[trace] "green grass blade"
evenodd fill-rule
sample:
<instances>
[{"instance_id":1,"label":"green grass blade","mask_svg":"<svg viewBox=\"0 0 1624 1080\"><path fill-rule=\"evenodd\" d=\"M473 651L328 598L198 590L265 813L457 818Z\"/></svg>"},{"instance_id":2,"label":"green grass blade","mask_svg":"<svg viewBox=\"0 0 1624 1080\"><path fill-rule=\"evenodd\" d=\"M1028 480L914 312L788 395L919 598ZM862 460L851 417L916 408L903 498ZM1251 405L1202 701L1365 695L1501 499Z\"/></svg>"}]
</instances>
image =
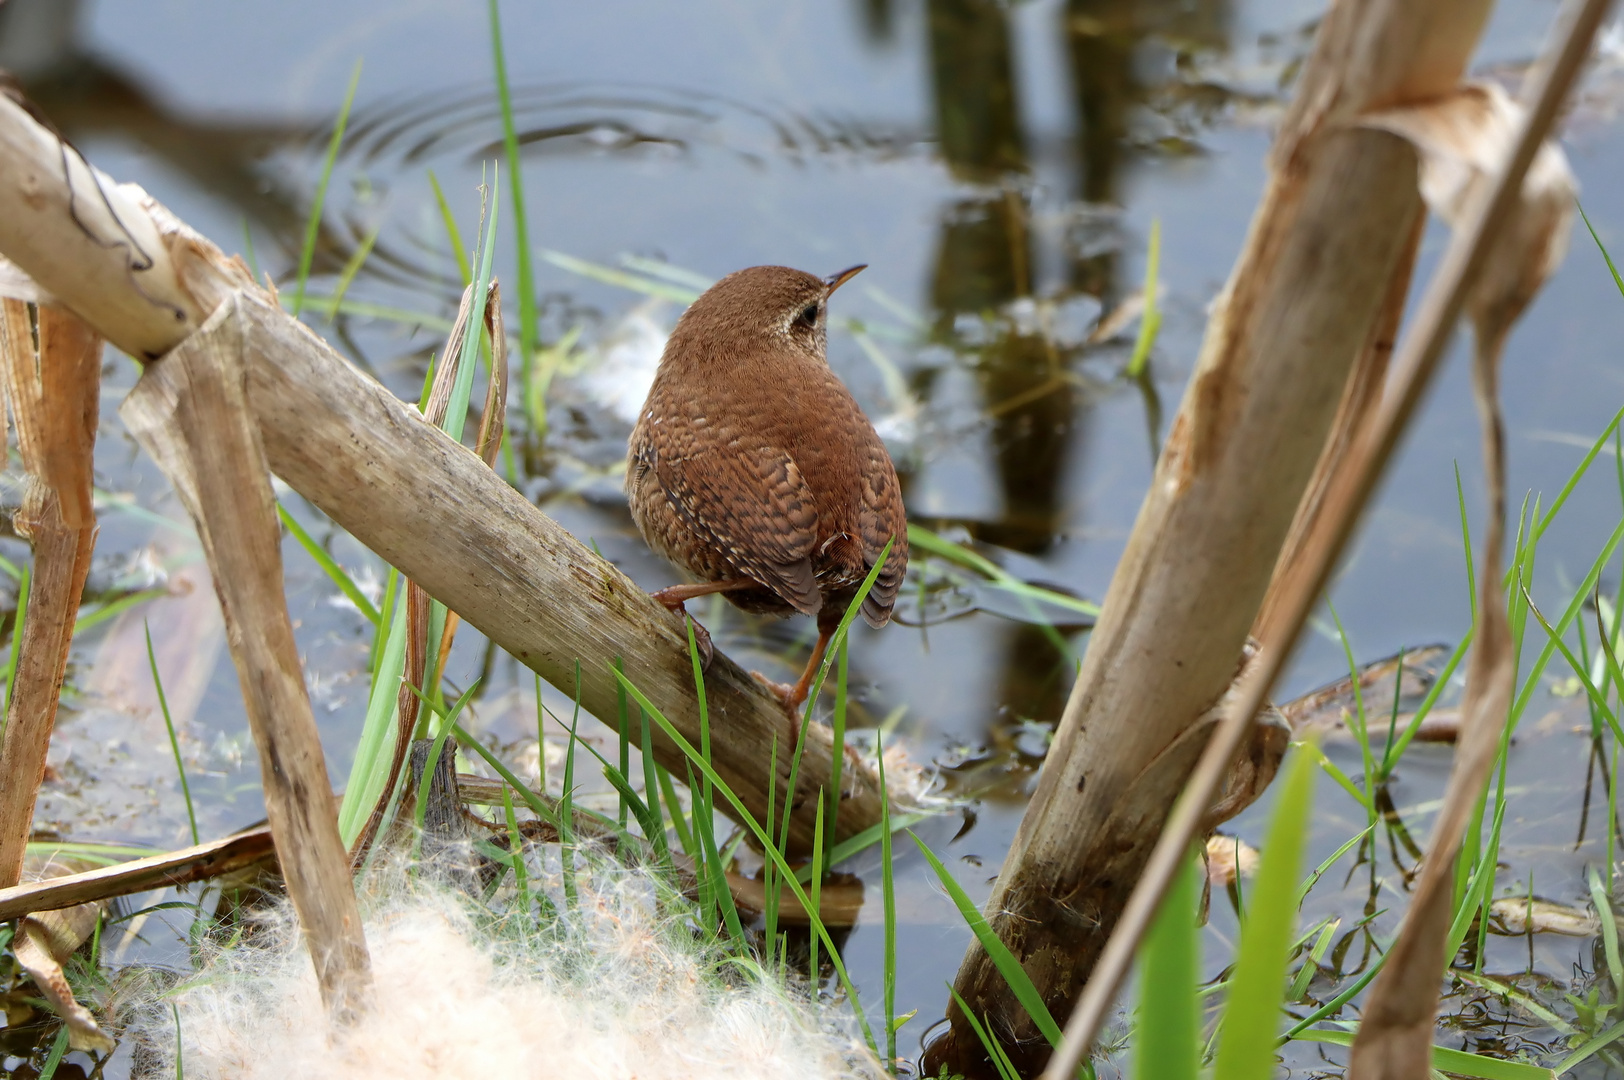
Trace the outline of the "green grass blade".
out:
<instances>
[{"instance_id":1,"label":"green grass blade","mask_svg":"<svg viewBox=\"0 0 1624 1080\"><path fill-rule=\"evenodd\" d=\"M1375 810L1371 800L1335 763L1331 761L1317 745L1306 742L1296 742L1291 744L1313 757L1318 765L1369 814Z\"/></svg>"},{"instance_id":2,"label":"green grass blade","mask_svg":"<svg viewBox=\"0 0 1624 1080\"><path fill-rule=\"evenodd\" d=\"M519 148L505 61L497 0L489 0L489 14L495 78L501 110L505 154L509 169L516 252L520 342L521 348L521 385L527 382L537 347L537 308L534 275L521 176Z\"/></svg>"},{"instance_id":3,"label":"green grass blade","mask_svg":"<svg viewBox=\"0 0 1624 1080\"><path fill-rule=\"evenodd\" d=\"M528 915L531 905L531 899L528 881L528 872L524 855L523 837L519 830L510 787L504 783L502 789L504 818L507 828L510 847L510 864L514 872L520 911Z\"/></svg>"},{"instance_id":4,"label":"green grass blade","mask_svg":"<svg viewBox=\"0 0 1624 1080\"><path fill-rule=\"evenodd\" d=\"M1334 934L1341 924L1341 919L1333 918L1326 921L1320 930L1315 941L1287 992L1286 998L1290 1002L1300 1002L1306 993L1325 953L1331 945Z\"/></svg>"},{"instance_id":5,"label":"green grass blade","mask_svg":"<svg viewBox=\"0 0 1624 1080\"><path fill-rule=\"evenodd\" d=\"M860 1004L859 997L836 947L805 890L796 879L780 848L774 845L768 831L749 812L743 803L703 756L638 688L621 674L610 669L616 679L621 682L671 741L695 768L700 769L734 810L734 816L755 836L767 859L772 861L783 882L808 914L810 926L826 950L852 1006L853 1013L868 1046L877 1056L879 1050Z\"/></svg>"},{"instance_id":6,"label":"green grass blade","mask_svg":"<svg viewBox=\"0 0 1624 1080\"><path fill-rule=\"evenodd\" d=\"M1589 867L1587 876L1591 898L1596 908L1598 920L1600 924L1605 955L1614 987L1615 1003L1624 1002L1624 965L1621 961L1617 922L1603 884L1594 867Z\"/></svg>"},{"instance_id":7,"label":"green grass blade","mask_svg":"<svg viewBox=\"0 0 1624 1080\"><path fill-rule=\"evenodd\" d=\"M1582 204L1575 200L1583 221L1593 241L1602 255L1616 286L1624 296L1624 279L1615 265L1608 251L1600 239L1583 208Z\"/></svg>"},{"instance_id":8,"label":"green grass blade","mask_svg":"<svg viewBox=\"0 0 1624 1080\"><path fill-rule=\"evenodd\" d=\"M378 608L366 597L351 577L304 528L288 510L278 502L277 509L279 518L288 531L346 597L374 627L379 625L381 618Z\"/></svg>"},{"instance_id":9,"label":"green grass blade","mask_svg":"<svg viewBox=\"0 0 1624 1080\"><path fill-rule=\"evenodd\" d=\"M1139 954L1140 1004L1134 1031L1133 1080L1196 1080L1200 1067L1201 1013L1197 987L1200 976L1200 946L1196 920L1199 895L1195 858L1186 857L1158 912Z\"/></svg>"},{"instance_id":10,"label":"green grass blade","mask_svg":"<svg viewBox=\"0 0 1624 1080\"><path fill-rule=\"evenodd\" d=\"M489 292L498 218L499 177L493 174L484 238L478 255L479 267L475 281L467 333L462 343L456 377L449 399L443 428L452 439L460 443L462 439L481 342L485 334L484 313Z\"/></svg>"},{"instance_id":11,"label":"green grass blade","mask_svg":"<svg viewBox=\"0 0 1624 1080\"><path fill-rule=\"evenodd\" d=\"M993 1040L984 1026L949 982L948 989L963 1015L968 1020L998 1072L1001 1080L1021 1080L1017 1072L1008 1064L999 1044Z\"/></svg>"},{"instance_id":12,"label":"green grass blade","mask_svg":"<svg viewBox=\"0 0 1624 1080\"><path fill-rule=\"evenodd\" d=\"M1624 1020L1609 1027L1593 1038L1583 1044L1559 1062L1554 1071L1554 1075L1561 1075L1565 1074L1601 1050L1624 1038Z\"/></svg>"},{"instance_id":13,"label":"green grass blade","mask_svg":"<svg viewBox=\"0 0 1624 1080\"><path fill-rule=\"evenodd\" d=\"M1561 638L1560 632L1551 626L1530 597L1527 602L1529 610L1546 633L1552 646L1562 654L1585 690L1591 705L1614 733L1615 737L1624 741L1624 728L1608 701L1607 697L1592 681L1587 666L1576 657Z\"/></svg>"},{"instance_id":14,"label":"green grass blade","mask_svg":"<svg viewBox=\"0 0 1624 1080\"><path fill-rule=\"evenodd\" d=\"M345 296L376 244L381 228L381 224L373 227L363 239L362 243L346 262L335 285L333 292L327 299L327 322L332 323L340 313Z\"/></svg>"},{"instance_id":15,"label":"green grass blade","mask_svg":"<svg viewBox=\"0 0 1624 1080\"><path fill-rule=\"evenodd\" d=\"M25 566L20 577L17 605L5 676L4 711L0 713L0 740L5 736L6 720L13 694L15 675L18 667L21 644L26 624L27 609L31 583L31 568Z\"/></svg>"},{"instance_id":16,"label":"green grass blade","mask_svg":"<svg viewBox=\"0 0 1624 1080\"><path fill-rule=\"evenodd\" d=\"M1450 684L1451 677L1466 653L1473 638L1473 632L1469 629L1453 652L1413 716L1389 753L1384 752L1384 764L1380 779L1385 783L1402 758L1404 753L1445 688Z\"/></svg>"},{"instance_id":17,"label":"green grass blade","mask_svg":"<svg viewBox=\"0 0 1624 1080\"><path fill-rule=\"evenodd\" d=\"M1130 378L1137 378L1143 373L1160 326L1162 317L1157 304L1158 276L1160 245L1160 218L1152 218L1148 244L1146 268L1142 294L1144 306L1138 336L1125 373Z\"/></svg>"},{"instance_id":18,"label":"green grass blade","mask_svg":"<svg viewBox=\"0 0 1624 1080\"><path fill-rule=\"evenodd\" d=\"M910 547L928 554L935 555L980 574L997 587L1020 597L1062 608L1089 619L1097 619L1101 610L1097 604L1025 582L977 553L943 538L922 526L910 523L908 527Z\"/></svg>"},{"instance_id":19,"label":"green grass blade","mask_svg":"<svg viewBox=\"0 0 1624 1080\"><path fill-rule=\"evenodd\" d=\"M1366 809L1369 824L1375 824L1376 812L1373 799L1376 766L1370 746L1366 711L1364 705L1360 672L1347 635L1333 604L1327 598L1326 605L1333 619L1349 670L1355 705L1350 725L1360 748L1365 784L1365 797L1362 801Z\"/></svg>"},{"instance_id":20,"label":"green grass blade","mask_svg":"<svg viewBox=\"0 0 1624 1080\"><path fill-rule=\"evenodd\" d=\"M658 766L653 755L652 737L648 717L639 708L638 716L644 796L650 812L650 825L653 831L648 837L654 844L661 865L669 869L671 865L671 854L661 808L661 795L657 778Z\"/></svg>"},{"instance_id":21,"label":"green grass blade","mask_svg":"<svg viewBox=\"0 0 1624 1080\"><path fill-rule=\"evenodd\" d=\"M876 824L832 846L828 864L831 868L859 853L879 843L884 832L884 824ZM890 832L894 835L932 816L928 812L913 811L890 818ZM797 877L803 884L810 883L810 868L804 865L797 873Z\"/></svg>"},{"instance_id":22,"label":"green grass blade","mask_svg":"<svg viewBox=\"0 0 1624 1080\"><path fill-rule=\"evenodd\" d=\"M846 740L848 663L848 638L843 636L840 640L837 654L835 699L831 725L832 745L827 816L826 841L831 847L822 852L823 862L826 871L834 865L832 857L836 823L842 796L842 777ZM889 830L885 834L889 845Z\"/></svg>"},{"instance_id":23,"label":"green grass blade","mask_svg":"<svg viewBox=\"0 0 1624 1080\"><path fill-rule=\"evenodd\" d=\"M693 839L687 816L683 810L670 773L662 766L657 766L658 783L672 820L673 829L676 833L678 841L684 852L695 863L700 861L700 856Z\"/></svg>"},{"instance_id":24,"label":"green grass blade","mask_svg":"<svg viewBox=\"0 0 1624 1080\"><path fill-rule=\"evenodd\" d=\"M1296 901L1299 867L1308 837L1315 771L1312 756L1299 753L1287 767L1276 807L1272 813L1247 920L1241 930L1239 950L1219 1038L1213 1080L1265 1080L1273 1074L1288 954L1296 917Z\"/></svg>"},{"instance_id":25,"label":"green grass blade","mask_svg":"<svg viewBox=\"0 0 1624 1080\"><path fill-rule=\"evenodd\" d=\"M1624 409L1620 409L1614 416L1565 483L1547 511L1540 517L1533 533L1535 539L1542 537L1592 463L1609 436L1618 430L1620 423L1624 418ZM1506 572L1505 583L1509 584L1515 567L1511 566Z\"/></svg>"},{"instance_id":26,"label":"green grass blade","mask_svg":"<svg viewBox=\"0 0 1624 1080\"><path fill-rule=\"evenodd\" d=\"M563 889L567 908L574 910L578 905L578 893L574 857L576 843L574 835L574 771L575 753L578 742L578 726L580 706L580 668L577 660L576 669L576 693L566 749L559 815L560 854L562 866Z\"/></svg>"},{"instance_id":27,"label":"green grass blade","mask_svg":"<svg viewBox=\"0 0 1624 1080\"><path fill-rule=\"evenodd\" d=\"M889 797L884 765L883 740L876 739L876 767L880 789L882 838L881 846L883 931L883 1004L887 1046L886 1067L895 1073L897 1060L896 1043L897 922L893 865L892 836Z\"/></svg>"},{"instance_id":28,"label":"green grass blade","mask_svg":"<svg viewBox=\"0 0 1624 1080\"><path fill-rule=\"evenodd\" d=\"M145 642L155 689L171 746L187 811L193 846L201 842L193 803L177 736L156 662L155 653L150 632L150 625L144 621Z\"/></svg>"},{"instance_id":29,"label":"green grass blade","mask_svg":"<svg viewBox=\"0 0 1624 1080\"><path fill-rule=\"evenodd\" d=\"M571 256L562 252L542 248L539 252L542 259L568 272L593 280L686 305L696 300L703 291L645 277Z\"/></svg>"},{"instance_id":30,"label":"green grass blade","mask_svg":"<svg viewBox=\"0 0 1624 1080\"><path fill-rule=\"evenodd\" d=\"M76 618L73 629L73 635L77 636L120 615L126 611L152 600L171 595L166 588L152 588L131 593L109 602Z\"/></svg>"},{"instance_id":31,"label":"green grass blade","mask_svg":"<svg viewBox=\"0 0 1624 1080\"><path fill-rule=\"evenodd\" d=\"M446 230L453 255L457 263L464 288L472 282L472 272L467 252L450 205L432 169L428 176Z\"/></svg>"},{"instance_id":32,"label":"green grass blade","mask_svg":"<svg viewBox=\"0 0 1624 1080\"><path fill-rule=\"evenodd\" d=\"M822 863L824 849L825 807L824 793L820 788L814 827L814 840L811 857L812 878L809 891L813 911L821 913L821 888L825 868ZM809 942L809 965L808 978L812 993L812 999L816 1003L821 980L817 940L814 936Z\"/></svg>"},{"instance_id":33,"label":"green grass blade","mask_svg":"<svg viewBox=\"0 0 1624 1080\"><path fill-rule=\"evenodd\" d=\"M69 1030L64 1022L58 1030L50 1051L38 1075L40 1080L52 1080L67 1050L69 1039ZM180 1061L180 1042L178 1016L177 1012L177 1080L183 1080L183 1067Z\"/></svg>"},{"instance_id":34,"label":"green grass blade","mask_svg":"<svg viewBox=\"0 0 1624 1080\"><path fill-rule=\"evenodd\" d=\"M328 145L322 172L317 185L306 229L297 269L296 287L292 303L292 313L296 318L302 313L308 278L321 225L324 202L362 71L362 62L358 60L353 71L346 95Z\"/></svg>"},{"instance_id":35,"label":"green grass blade","mask_svg":"<svg viewBox=\"0 0 1624 1080\"><path fill-rule=\"evenodd\" d=\"M952 900L959 913L1001 974L1011 991L1053 1048L1058 1047L1062 1039L1062 1032L1023 967L993 930L983 914L974 904L942 862L918 836L910 831L909 835L921 851Z\"/></svg>"},{"instance_id":36,"label":"green grass blade","mask_svg":"<svg viewBox=\"0 0 1624 1080\"><path fill-rule=\"evenodd\" d=\"M1432 1053L1432 1065L1435 1070L1479 1080L1553 1080L1557 1073L1550 1069L1525 1063L1488 1057L1463 1051L1434 1046ZM1351 1047L1356 1034L1350 1031L1314 1030L1304 1032L1297 1038L1306 1041Z\"/></svg>"},{"instance_id":37,"label":"green grass blade","mask_svg":"<svg viewBox=\"0 0 1624 1080\"><path fill-rule=\"evenodd\" d=\"M764 903L763 920L763 957L769 963L774 960L775 943L778 939L778 912L782 897L782 885L776 881L776 867L769 859L763 863L762 872ZM778 736L774 731L770 744L767 799L764 818L771 825L776 819ZM784 974L782 967L778 972Z\"/></svg>"},{"instance_id":38,"label":"green grass blade","mask_svg":"<svg viewBox=\"0 0 1624 1080\"><path fill-rule=\"evenodd\" d=\"M477 680L464 692L447 714L430 748L421 777L416 797L414 820L416 826L420 831L424 824L430 784L443 750L444 744L456 725L457 718L472 698L479 685ZM433 707L423 695L418 694L420 700Z\"/></svg>"},{"instance_id":39,"label":"green grass blade","mask_svg":"<svg viewBox=\"0 0 1624 1080\"><path fill-rule=\"evenodd\" d=\"M394 719L405 660L407 606L402 595L388 624L387 639L380 651L363 727L339 812L340 835L347 849L354 844L383 791L397 734Z\"/></svg>"},{"instance_id":40,"label":"green grass blade","mask_svg":"<svg viewBox=\"0 0 1624 1080\"><path fill-rule=\"evenodd\" d=\"M1340 846L1309 875L1299 887L1296 905L1299 909L1309 892L1323 875L1341 858L1361 843L1373 830L1374 826L1367 826Z\"/></svg>"}]
</instances>

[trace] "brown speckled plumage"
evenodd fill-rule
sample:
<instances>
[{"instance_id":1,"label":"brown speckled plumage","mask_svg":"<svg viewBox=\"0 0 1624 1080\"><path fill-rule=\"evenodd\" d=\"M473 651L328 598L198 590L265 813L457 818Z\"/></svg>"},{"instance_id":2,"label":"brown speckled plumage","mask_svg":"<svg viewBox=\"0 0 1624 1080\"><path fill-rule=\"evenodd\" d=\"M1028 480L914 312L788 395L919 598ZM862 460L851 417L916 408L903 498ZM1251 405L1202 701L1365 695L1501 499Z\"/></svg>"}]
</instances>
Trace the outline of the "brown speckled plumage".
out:
<instances>
[{"instance_id":1,"label":"brown speckled plumage","mask_svg":"<svg viewBox=\"0 0 1624 1080\"><path fill-rule=\"evenodd\" d=\"M775 615L815 614L821 630L832 629L889 539L893 549L861 611L876 628L888 621L907 562L906 520L895 468L876 431L825 360L827 299L854 270L826 281L788 267L761 266L735 272L711 287L683 314L665 348L652 389L631 436L626 485L632 516L651 547L707 584L747 578L750 582L725 593L744 610Z\"/></svg>"}]
</instances>

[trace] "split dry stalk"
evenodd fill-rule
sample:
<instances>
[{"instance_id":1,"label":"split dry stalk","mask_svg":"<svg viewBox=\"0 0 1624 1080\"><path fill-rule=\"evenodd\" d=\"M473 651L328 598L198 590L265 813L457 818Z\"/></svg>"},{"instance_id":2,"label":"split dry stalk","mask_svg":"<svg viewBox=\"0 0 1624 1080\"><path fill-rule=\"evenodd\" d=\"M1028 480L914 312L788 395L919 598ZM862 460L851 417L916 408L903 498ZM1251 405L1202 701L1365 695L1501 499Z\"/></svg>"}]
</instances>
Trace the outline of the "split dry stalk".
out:
<instances>
[{"instance_id":1,"label":"split dry stalk","mask_svg":"<svg viewBox=\"0 0 1624 1080\"><path fill-rule=\"evenodd\" d=\"M429 668L426 656L430 629L430 596L414 581L406 582L406 644L402 683L397 698L395 736L390 768L381 793L366 822L351 848L352 865L360 867L384 818L411 745L421 706L420 694L432 698L433 688L425 680L431 672L436 679L444 672L459 621L453 611L447 613L434 666ZM483 319L492 347L492 368L475 451L487 467L493 467L505 427L506 394L508 381L507 343L502 325L500 284L490 282ZM462 359L462 351L469 324L475 288L472 284L465 289L455 321L436 371L423 416L434 426L443 428Z\"/></svg>"},{"instance_id":2,"label":"split dry stalk","mask_svg":"<svg viewBox=\"0 0 1624 1080\"><path fill-rule=\"evenodd\" d=\"M155 357L178 344L224 302L232 304L248 338L249 399L271 470L343 528L514 657L573 697L578 662L582 708L601 718L617 716L617 684L609 672L616 659L688 740L699 743L699 720L684 624L488 470L478 457L454 442L271 303L244 268L132 185L97 184L80 159L10 100L0 96L0 250L44 292L81 315L113 344L137 357ZM755 816L764 816L773 741L785 745L791 722L773 697L740 667L718 652L705 675L715 768ZM804 853L812 846L817 792L828 785L833 742L826 726L810 726L793 803L789 846ZM878 782L867 764L849 767L834 833L847 838L880 821ZM686 758L658 734L653 748L659 763L682 774ZM777 789L783 792L790 761L779 753Z\"/></svg>"},{"instance_id":3,"label":"split dry stalk","mask_svg":"<svg viewBox=\"0 0 1624 1080\"><path fill-rule=\"evenodd\" d=\"M322 750L285 601L278 520L265 454L249 410L242 327L226 308L145 372L120 409L126 424L167 475L195 523L210 566L261 763L264 800L289 893L305 933L324 1001L335 1016L347 1020L363 1008L370 983L369 960L350 876L350 864L338 832Z\"/></svg>"},{"instance_id":4,"label":"split dry stalk","mask_svg":"<svg viewBox=\"0 0 1624 1080\"><path fill-rule=\"evenodd\" d=\"M267 825L191 847L64 876L52 877L0 890L0 923L32 913L75 906L216 877L272 858L275 853L272 835Z\"/></svg>"},{"instance_id":5,"label":"split dry stalk","mask_svg":"<svg viewBox=\"0 0 1624 1080\"><path fill-rule=\"evenodd\" d=\"M19 612L22 636L0 751L0 888L18 883L55 719L73 631L97 530L91 501L93 452L98 416L102 340L72 313L52 305L35 307L10 299L0 301L0 359L29 481L23 504L13 519L17 533L32 544L34 557L26 616Z\"/></svg>"},{"instance_id":6,"label":"split dry stalk","mask_svg":"<svg viewBox=\"0 0 1624 1080\"><path fill-rule=\"evenodd\" d=\"M1487 16L1489 0L1339 0L1327 15L1271 154L1269 184L1229 283L1215 307L1199 360L1118 569L1039 781L985 912L1055 1014L1070 1012L1140 877L1168 811L1198 757L1182 736L1226 691L1317 458L1321 455L1356 358L1378 335L1395 275L1405 275L1421 210L1415 152L1399 138L1357 126L1358 116L1372 109L1436 97L1456 86ZM973 943L956 980L956 993L991 1026L1020 1071L1034 1072L1051 1050L984 950ZM992 1068L975 1032L954 1004L950 1031L927 1051L925 1067L991 1076Z\"/></svg>"},{"instance_id":7,"label":"split dry stalk","mask_svg":"<svg viewBox=\"0 0 1624 1080\"><path fill-rule=\"evenodd\" d=\"M1278 675L1290 645L1296 639L1438 365L1485 260L1512 217L1528 171L1585 61L1610 0L1569 0L1551 51L1535 68L1526 87L1527 109L1505 154L1488 170L1489 180L1474 187L1459 214L1452 240L1418 307L1413 324L1394 357L1394 373L1371 420L1360 431L1328 486L1319 522L1304 545L1294 586L1282 596L1278 638L1263 642L1258 668L1248 674L1169 818L1084 993L1067 1024L1064 1043L1045 1069L1045 1080L1061 1080L1072 1074L1105 1018L1135 952L1201 821L1201 810L1221 783L1254 713ZM1442 965L1428 973L1434 996ZM1400 1075L1425 1075L1425 1065ZM1413 1017L1413 1007L1396 1020L1406 1022ZM1451 789L1461 788L1452 776Z\"/></svg>"}]
</instances>

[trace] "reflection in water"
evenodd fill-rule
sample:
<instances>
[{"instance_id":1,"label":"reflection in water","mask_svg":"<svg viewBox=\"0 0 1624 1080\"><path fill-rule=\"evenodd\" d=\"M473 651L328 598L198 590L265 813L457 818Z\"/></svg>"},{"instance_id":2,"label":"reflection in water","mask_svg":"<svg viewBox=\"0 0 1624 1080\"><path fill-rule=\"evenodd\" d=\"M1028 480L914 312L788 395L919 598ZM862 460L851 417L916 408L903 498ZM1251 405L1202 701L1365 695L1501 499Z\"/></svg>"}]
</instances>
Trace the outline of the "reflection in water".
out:
<instances>
[{"instance_id":1,"label":"reflection in water","mask_svg":"<svg viewBox=\"0 0 1624 1080\"><path fill-rule=\"evenodd\" d=\"M945 207L930 286L934 337L960 351L973 366L990 426L995 471L1003 499L1002 517L974 526L977 538L1029 554L1045 553L1064 526L1064 475L1081 397L1053 341L1038 326L1020 325L1009 315L1012 302L1033 297L1035 289L1027 155L1018 104L1008 8L992 0L931 0L928 7L932 80L940 152L956 178L981 186L983 192ZM1038 627L1014 623L1003 629L1003 659L993 707L982 712L988 744L998 742L999 730L1030 722L1050 726L1058 719L1070 681L1064 669L1069 666ZM960 316L980 317L993 336L970 348L954 334ZM1007 785L998 796L1020 799L1019 785Z\"/></svg>"},{"instance_id":2,"label":"reflection in water","mask_svg":"<svg viewBox=\"0 0 1624 1080\"><path fill-rule=\"evenodd\" d=\"M991 181L1006 172L1022 172L1028 167L1019 120L1007 7L996 0L929 0L927 11L931 68L936 110L936 129L942 155L956 176L973 181Z\"/></svg>"},{"instance_id":3,"label":"reflection in water","mask_svg":"<svg viewBox=\"0 0 1624 1080\"><path fill-rule=\"evenodd\" d=\"M268 178L261 164L277 147L303 144L312 136L308 126L285 122L201 121L172 110L124 72L76 44L82 5L74 0L10 0L0 6L0 66L18 75L27 94L70 141L81 144L100 135L133 138L210 194L229 201L257 227L270 232L285 251L297 251L302 241L306 212L302 193ZM317 250L317 272L336 270L352 246L324 227Z\"/></svg>"},{"instance_id":4,"label":"reflection in water","mask_svg":"<svg viewBox=\"0 0 1624 1080\"><path fill-rule=\"evenodd\" d=\"M929 0L928 37L940 153L955 177L981 189L944 209L929 294L934 312L933 336L964 354L974 367L991 436L1003 516L972 527L977 538L1034 556L1046 553L1069 524L1065 481L1075 437L1091 407L1069 365L1077 356L1064 354L1039 318L1023 317L1023 309L1042 312L1044 300L1034 279L1034 240L1030 226L1032 194L1010 33L1011 9L992 0ZM1228 10L1222 0L1189 5L1128 0L1069 0L1061 15L1075 101L1076 197L1087 207L1104 209L1121 203L1118 180L1128 147L1133 110L1146 94L1135 72L1148 28L1172 24L1184 29L1222 27ZM1072 679L1072 657L1060 654L1040 628L1017 623L1006 630L995 708L984 712L989 745L1016 728L1057 723ZM1066 270L1065 292L1092 296L1106 308L1119 302L1117 243L1075 247ZM986 1064L955 1055L943 1039L925 1059L926 1069L941 1065L973 1072ZM964 316L978 317L991 336L968 346L954 331ZM1148 375L1142 379L1154 443L1160 408ZM1018 800L1026 794L1011 783L999 795ZM1109 221L1109 211L1086 216Z\"/></svg>"},{"instance_id":5,"label":"reflection in water","mask_svg":"<svg viewBox=\"0 0 1624 1080\"><path fill-rule=\"evenodd\" d=\"M893 0L857 0L858 11L861 25L866 39L872 45L886 47L894 45L896 41L896 12Z\"/></svg>"}]
</instances>

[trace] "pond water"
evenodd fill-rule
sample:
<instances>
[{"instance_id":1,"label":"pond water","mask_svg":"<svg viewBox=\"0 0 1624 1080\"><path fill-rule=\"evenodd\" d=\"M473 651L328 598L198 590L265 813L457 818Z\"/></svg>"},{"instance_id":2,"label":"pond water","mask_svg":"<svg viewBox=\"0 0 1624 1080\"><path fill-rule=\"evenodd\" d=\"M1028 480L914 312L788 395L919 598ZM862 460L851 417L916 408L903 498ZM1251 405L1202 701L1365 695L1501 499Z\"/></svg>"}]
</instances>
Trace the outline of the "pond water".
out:
<instances>
[{"instance_id":1,"label":"pond water","mask_svg":"<svg viewBox=\"0 0 1624 1080\"><path fill-rule=\"evenodd\" d=\"M608 0L592 4L505 4L502 35L523 149L523 181L544 342L579 333L577 362L553 383L545 442L518 416L512 442L521 490L649 589L677 580L632 528L618 473L631 417L680 304L579 273L581 262L624 269L663 264L679 291L751 263L782 263L825 274L860 261L870 268L836 298L829 360L883 430L901 472L911 519L977 547L1017 576L1097 600L1105 592L1198 349L1207 305L1226 278L1260 193L1269 135L1321 9L1302 0L869 0L640 4ZM471 243L501 137L485 5L471 0L225 5L195 0L13 0L0 14L0 60L89 159L118 179L136 181L227 250L243 250L287 287L336 112L359 60L360 81L322 220L307 321L398 394L415 400L461 286L430 175ZM102 521L90 600L166 590L82 636L37 824L62 836L180 847L190 835L144 653L147 623L187 759L202 835L218 835L262 817L256 761L197 543L166 483L123 430L114 410L138 374L130 360L109 353L97 466ZM908 585L897 625L853 637L859 727L887 723L915 759L940 766L948 792L975 795L966 812L922 827L974 898L984 898L1021 813L1074 670L1017 603L934 564ZM1457 464L1475 530L1482 530L1476 420L1459 354L1428 401L1334 585L1332 600L1361 662L1434 641L1456 642L1470 623L1455 486ZM1624 401L1624 301L1582 229L1564 266L1515 332L1504 366L1512 493L1555 493ZM1539 690L1512 756L1503 890L1585 905L1584 867L1605 858L1593 805L1588 840L1575 846L1590 738L1581 706ZM366 705L369 627L291 539L284 548L290 600L334 780L344 778ZM904 914L899 1011L917 1008L904 1048L938 1017L969 934L918 858L898 847ZM1624 252L1624 135L1612 121L1624 56L1617 27L1565 134L1587 211L1603 241ZM447 673L461 686L484 674L470 723L534 772L533 688L528 673L464 630ZM1548 610L1562 606L1620 516L1609 464L1583 483L1542 545L1532 592ZM807 621L763 622L718 605L702 614L721 649L780 678L799 668L813 632ZM1100 316L1138 298L1151 229L1159 223L1163 321L1146 381L1123 377L1136 324L1101 342L1090 337ZM1582 982L1596 966L1594 938L1492 938L1484 970ZM1397 846L1313 900L1304 918L1401 908L1407 853ZM1516 0L1497 12L1476 65L1511 80L1537 50L1556 3ZM1391 795L1420 843L1450 758L1447 747L1412 750ZM1555 1036L1497 1004L1455 999L1464 1045L1510 1047ZM1280 690L1285 698L1346 673L1342 647L1323 608ZM1331 783L1321 782L1311 860L1362 828L1363 811ZM283 502L364 580L381 581L379 562L289 492ZM881 941L876 917L850 934L845 949L858 988L878 995ZM150 928L121 955L164 962L184 958L184 938ZM1229 954L1234 914L1215 901L1207 952L1215 971ZM1338 1072L1341 1050L1293 1045L1292 1070ZM336 316L327 302L352 254L372 245ZM512 233L496 254L514 328ZM1267 797L1230 830L1257 843L1267 816ZM1435 226L1426 235L1421 281L1446 240ZM1356 772L1358 748L1332 741L1331 759Z\"/></svg>"}]
</instances>

